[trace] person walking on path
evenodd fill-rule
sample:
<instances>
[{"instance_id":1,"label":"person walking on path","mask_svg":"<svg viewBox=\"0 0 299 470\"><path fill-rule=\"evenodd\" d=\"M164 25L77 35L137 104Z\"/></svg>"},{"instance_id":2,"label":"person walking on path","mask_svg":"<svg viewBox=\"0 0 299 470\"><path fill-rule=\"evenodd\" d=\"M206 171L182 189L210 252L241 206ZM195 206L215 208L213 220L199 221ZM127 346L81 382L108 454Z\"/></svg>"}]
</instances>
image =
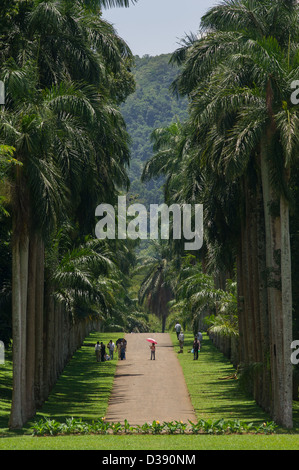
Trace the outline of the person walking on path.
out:
<instances>
[{"instance_id":1,"label":"person walking on path","mask_svg":"<svg viewBox=\"0 0 299 470\"><path fill-rule=\"evenodd\" d=\"M100 362L101 354L100 355L101 351L101 347L99 343L99 341L98 341L95 346L95 353L97 362Z\"/></svg>"},{"instance_id":2,"label":"person walking on path","mask_svg":"<svg viewBox=\"0 0 299 470\"><path fill-rule=\"evenodd\" d=\"M181 330L181 325L177 322L175 326L175 330L177 335L177 339L179 339L179 335Z\"/></svg>"},{"instance_id":3,"label":"person walking on path","mask_svg":"<svg viewBox=\"0 0 299 470\"><path fill-rule=\"evenodd\" d=\"M182 329L181 331L178 338L179 340L180 349L180 353L183 353L184 339L184 334Z\"/></svg>"},{"instance_id":4,"label":"person walking on path","mask_svg":"<svg viewBox=\"0 0 299 470\"><path fill-rule=\"evenodd\" d=\"M197 360L198 358L199 344L199 342L196 336L193 343L193 350L194 356L194 360Z\"/></svg>"},{"instance_id":5,"label":"person walking on path","mask_svg":"<svg viewBox=\"0 0 299 470\"><path fill-rule=\"evenodd\" d=\"M110 359L113 360L113 355L115 347L115 345L113 341L111 339L107 346L108 349L110 354Z\"/></svg>"},{"instance_id":6,"label":"person walking on path","mask_svg":"<svg viewBox=\"0 0 299 470\"><path fill-rule=\"evenodd\" d=\"M156 348L154 343L153 342L150 346L151 354L151 360L155 360L155 352Z\"/></svg>"},{"instance_id":7,"label":"person walking on path","mask_svg":"<svg viewBox=\"0 0 299 470\"><path fill-rule=\"evenodd\" d=\"M120 358L121 360L125 360L126 356L125 357L126 350L126 346L125 342L121 342L120 347Z\"/></svg>"},{"instance_id":8,"label":"person walking on path","mask_svg":"<svg viewBox=\"0 0 299 470\"><path fill-rule=\"evenodd\" d=\"M101 361L104 362L105 360L106 353L105 350L105 344L104 346L103 342L101 342Z\"/></svg>"},{"instance_id":9,"label":"person walking on path","mask_svg":"<svg viewBox=\"0 0 299 470\"><path fill-rule=\"evenodd\" d=\"M120 360L121 354L121 342L118 342L117 345L118 357Z\"/></svg>"}]
</instances>

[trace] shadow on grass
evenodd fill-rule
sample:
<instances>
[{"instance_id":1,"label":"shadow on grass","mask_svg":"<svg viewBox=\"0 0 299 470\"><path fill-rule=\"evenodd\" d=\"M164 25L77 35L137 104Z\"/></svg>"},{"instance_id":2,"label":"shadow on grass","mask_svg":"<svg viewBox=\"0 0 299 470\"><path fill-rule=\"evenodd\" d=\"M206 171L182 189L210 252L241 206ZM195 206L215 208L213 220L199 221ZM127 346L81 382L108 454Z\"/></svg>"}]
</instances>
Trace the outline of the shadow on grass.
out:
<instances>
[{"instance_id":1,"label":"shadow on grass","mask_svg":"<svg viewBox=\"0 0 299 470\"><path fill-rule=\"evenodd\" d=\"M94 345L99 335L98 332L95 337L93 334L89 336L83 346L75 353L70 361L65 368L51 392L48 399L37 412L34 418L25 425L22 430L12 431L8 431L8 425L12 394L12 363L9 357L5 364L5 369L0 370L0 436L2 429L2 434L21 434L27 431L34 421L46 417L57 421L64 422L66 418L74 417L81 418L86 421L96 419L104 416L107 407L113 384L117 361L116 359L102 363L96 361L94 350ZM112 338L104 333L100 334L105 344Z\"/></svg>"},{"instance_id":2,"label":"shadow on grass","mask_svg":"<svg viewBox=\"0 0 299 470\"><path fill-rule=\"evenodd\" d=\"M194 338L189 334L185 335L184 353L178 356L183 368L184 373L192 402L198 418L211 419L238 419L253 422L271 421L270 417L255 402L239 385L239 381L231 377L235 374L235 369L228 359L216 348L206 334L203 335L202 347L197 360L193 361L193 354L189 352L192 348Z\"/></svg>"},{"instance_id":3,"label":"shadow on grass","mask_svg":"<svg viewBox=\"0 0 299 470\"><path fill-rule=\"evenodd\" d=\"M86 420L98 418L104 416L111 391L117 362L115 359L111 361L101 362L96 361L93 347L87 346L83 346L74 356L66 368L53 389L49 398L44 404L41 410L36 413L36 420L43 416L59 421L63 421L68 417L78 417Z\"/></svg>"}]
</instances>

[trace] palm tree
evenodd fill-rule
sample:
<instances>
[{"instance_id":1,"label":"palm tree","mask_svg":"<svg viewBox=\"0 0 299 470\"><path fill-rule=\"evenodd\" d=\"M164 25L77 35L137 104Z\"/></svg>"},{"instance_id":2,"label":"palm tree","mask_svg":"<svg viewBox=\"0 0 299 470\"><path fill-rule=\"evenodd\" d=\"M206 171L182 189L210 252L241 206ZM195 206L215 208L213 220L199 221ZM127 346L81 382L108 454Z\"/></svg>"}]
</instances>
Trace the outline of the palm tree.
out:
<instances>
[{"instance_id":1,"label":"palm tree","mask_svg":"<svg viewBox=\"0 0 299 470\"><path fill-rule=\"evenodd\" d=\"M116 294L117 290L117 281L113 279L113 271L117 270L112 260L114 258L105 245L97 240L86 238L82 244L71 249L63 251L62 259L54 257L54 261L56 266L52 273L51 278L55 287L54 298L58 301L64 304L67 312L74 321L81 315L89 316L94 315L104 319L107 314L111 300L110 300L112 293ZM111 283L110 288L107 283Z\"/></svg>"},{"instance_id":2,"label":"palm tree","mask_svg":"<svg viewBox=\"0 0 299 470\"><path fill-rule=\"evenodd\" d=\"M28 81L26 91L32 92L22 97L22 103L20 107L20 89L18 89L19 96L13 95L14 75L21 73L16 69L5 75L6 88L11 97L10 107L2 112L1 133L4 140L15 144L15 157L22 165L16 167L11 183L12 187L11 193L13 224L12 252L13 258L12 312L13 310L14 360L15 373L20 368L24 368L26 374L30 372L30 376L22 379L28 384L26 396L32 396L34 379L32 368L35 363L33 359L35 352L35 337L42 338L42 334L37 336L35 330L37 323L36 311L41 315L43 302L41 295L43 272L43 238L61 217L62 211L66 204L66 185L62 183L63 179L61 171L54 158L55 146L53 135L58 132L57 120L57 110L47 94L37 94L33 89L36 83L33 79L33 72L29 69L28 74L23 73L22 79ZM17 409L23 411L25 417L32 412L25 405L19 406L20 395L17 401L16 396L23 389L18 382L14 388L14 398L13 402ZM20 374L14 373L16 381L21 379ZM35 102L30 101L35 93ZM14 415L18 423L20 416ZM29 350L25 344L31 345ZM31 407L27 398L26 403ZM30 368L25 366L31 364ZM26 340L26 336L31 339Z\"/></svg>"},{"instance_id":3,"label":"palm tree","mask_svg":"<svg viewBox=\"0 0 299 470\"><path fill-rule=\"evenodd\" d=\"M227 281L227 285L225 290L220 289L215 287L215 281L212 275L203 272L201 263L192 255L187 255L182 260L181 267L175 282L174 289L175 300L171 302L171 311L181 310L185 323L191 325L195 335L198 331L198 328L202 328L208 317L213 319L213 323L215 323L218 315L226 319L226 325L230 325L230 332L236 333L237 304L236 299L236 287L235 283L231 281Z\"/></svg>"},{"instance_id":4,"label":"palm tree","mask_svg":"<svg viewBox=\"0 0 299 470\"><path fill-rule=\"evenodd\" d=\"M86 222L90 225L97 188L101 188L101 193L113 182L108 197L115 196L116 188L127 182L125 167L129 158L124 122L115 104L120 98L111 85L115 76L119 79L130 53L124 42L117 37L112 27L101 21L79 2L56 1L22 5L18 5L11 28L6 37L6 47L0 51L4 60L1 70L1 77L5 83L8 96L6 109L2 112L1 133L4 143L13 144L16 150L15 159L23 165L18 166L12 176L13 228L13 296L14 374L14 396L10 423L11 427L20 427L34 411L34 389L42 388L42 358L44 241L60 223L64 209L68 210L81 224L82 231L86 230ZM77 217L85 196L89 198L90 210L86 212L85 220ZM125 85L121 92L122 97L131 89ZM96 171L100 171L100 178L95 177ZM34 346L35 336L39 344ZM34 379L38 382L38 387L34 386ZM24 43L31 45L24 49ZM34 361L35 351L39 352ZM38 371L33 371L34 363ZM69 198L75 195L74 202ZM25 347L28 342L30 350Z\"/></svg>"},{"instance_id":5,"label":"palm tree","mask_svg":"<svg viewBox=\"0 0 299 470\"><path fill-rule=\"evenodd\" d=\"M140 273L145 273L144 277L141 283L138 295L139 305L143 305L145 301L147 309L158 317L162 319L162 334L165 330L166 320L169 313L169 303L173 296L172 286L171 288L172 281L169 276L171 266L171 262L169 256L169 247L161 242L154 242L155 250L153 256L142 256L138 263L139 267L134 271Z\"/></svg>"},{"instance_id":6,"label":"palm tree","mask_svg":"<svg viewBox=\"0 0 299 470\"><path fill-rule=\"evenodd\" d=\"M166 203L174 202L174 195L177 184L177 179L181 180L182 175L177 176L187 158L191 159L191 151L189 141L189 135L185 124L178 121L171 123L168 127L155 129L151 135L151 139L153 146L153 156L145 163L141 177L142 182L150 181L150 179L162 177L164 180L164 199Z\"/></svg>"},{"instance_id":7,"label":"palm tree","mask_svg":"<svg viewBox=\"0 0 299 470\"><path fill-rule=\"evenodd\" d=\"M203 18L202 23L204 35L198 39L192 38L191 43L179 50L173 59L184 64L183 70L174 86L182 93L191 95L191 115L198 138L205 136L203 157L206 164L226 177L228 181L242 177L248 170L251 160L255 159L258 170L257 175L261 182L263 192L267 254L267 271L271 274L267 287L269 307L270 346L272 383L273 390L271 410L274 419L288 427L292 427L291 372L287 350L291 340L291 288L288 219L289 196L287 189L291 166L298 149L298 116L295 107L290 103L291 89L290 85L298 67L295 51L298 46L298 7L295 1L262 1L228 1L210 10ZM278 213L274 215L273 208L278 202ZM279 362L284 356L286 361Z\"/></svg>"}]
</instances>

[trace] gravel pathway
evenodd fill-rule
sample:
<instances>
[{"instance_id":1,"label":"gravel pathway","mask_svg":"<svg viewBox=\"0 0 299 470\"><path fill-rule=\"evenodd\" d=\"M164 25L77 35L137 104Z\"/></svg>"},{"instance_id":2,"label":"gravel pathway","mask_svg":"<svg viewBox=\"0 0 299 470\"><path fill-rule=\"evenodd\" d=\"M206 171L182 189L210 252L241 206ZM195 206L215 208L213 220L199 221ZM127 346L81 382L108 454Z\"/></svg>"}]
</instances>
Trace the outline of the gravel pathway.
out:
<instances>
[{"instance_id":1,"label":"gravel pathway","mask_svg":"<svg viewBox=\"0 0 299 470\"><path fill-rule=\"evenodd\" d=\"M119 422L123 423L126 418L132 427L156 420L162 421L196 421L196 417L191 403L181 366L179 362L169 334L155 333L140 334L126 334L127 346L126 359L118 361L112 394L109 403L106 418L107 422ZM156 347L156 360L150 360L150 343L145 340L149 337L154 338L158 343Z\"/></svg>"}]
</instances>

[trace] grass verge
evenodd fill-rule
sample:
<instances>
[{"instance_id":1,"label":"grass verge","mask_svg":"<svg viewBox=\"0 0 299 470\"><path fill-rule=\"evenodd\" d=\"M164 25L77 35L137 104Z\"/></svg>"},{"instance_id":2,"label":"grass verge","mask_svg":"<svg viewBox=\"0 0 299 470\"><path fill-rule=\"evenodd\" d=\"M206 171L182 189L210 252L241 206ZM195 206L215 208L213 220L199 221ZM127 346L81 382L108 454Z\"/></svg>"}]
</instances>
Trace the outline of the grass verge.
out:
<instances>
[{"instance_id":1,"label":"grass verge","mask_svg":"<svg viewBox=\"0 0 299 470\"><path fill-rule=\"evenodd\" d=\"M90 334L85 340L83 345L74 355L66 367L53 389L48 399L40 410L36 414L36 420L46 417L62 422L67 418L76 417L89 420L105 416L109 398L112 390L113 383L117 362L116 354L114 360L101 363L97 362L95 358L94 345L97 341L102 341L106 346L111 338L114 342L122 335L118 333L101 333L95 332ZM31 421L20 431L9 431L7 427L9 416L11 399L12 379L12 362L9 353L7 355L4 366L0 366L0 381L1 385L0 408L0 436L6 434L10 434L26 433L31 425Z\"/></svg>"},{"instance_id":2,"label":"grass verge","mask_svg":"<svg viewBox=\"0 0 299 470\"><path fill-rule=\"evenodd\" d=\"M244 392L240 390L236 380L226 378L234 375L235 371L233 366L214 346L205 333L203 337L202 345L198 360L193 361L193 354L187 352L192 350L193 336L189 333L185 334L184 353L177 355L182 368L193 406L197 414L197 418L208 419L239 419L256 423L266 421L271 421L271 418L258 407L252 398L246 396ZM178 343L175 333L171 335L175 351L179 351Z\"/></svg>"},{"instance_id":3,"label":"grass verge","mask_svg":"<svg viewBox=\"0 0 299 470\"><path fill-rule=\"evenodd\" d=\"M197 361L193 361L193 354L187 352L192 350L193 336L190 332L185 335L184 350L184 354L178 354L179 361L182 367L190 397L198 419L239 419L246 422L251 422L255 424L271 421L270 416L262 410L246 392L240 388L237 380L226 378L234 375L235 369L228 359L223 356L212 343L206 334L203 335L202 347ZM293 420L294 424L293 433L299 433L299 402L293 402ZM175 351L179 350L178 342L175 333L171 333L171 336ZM282 428L278 428L277 432L283 433L287 432Z\"/></svg>"}]
</instances>

